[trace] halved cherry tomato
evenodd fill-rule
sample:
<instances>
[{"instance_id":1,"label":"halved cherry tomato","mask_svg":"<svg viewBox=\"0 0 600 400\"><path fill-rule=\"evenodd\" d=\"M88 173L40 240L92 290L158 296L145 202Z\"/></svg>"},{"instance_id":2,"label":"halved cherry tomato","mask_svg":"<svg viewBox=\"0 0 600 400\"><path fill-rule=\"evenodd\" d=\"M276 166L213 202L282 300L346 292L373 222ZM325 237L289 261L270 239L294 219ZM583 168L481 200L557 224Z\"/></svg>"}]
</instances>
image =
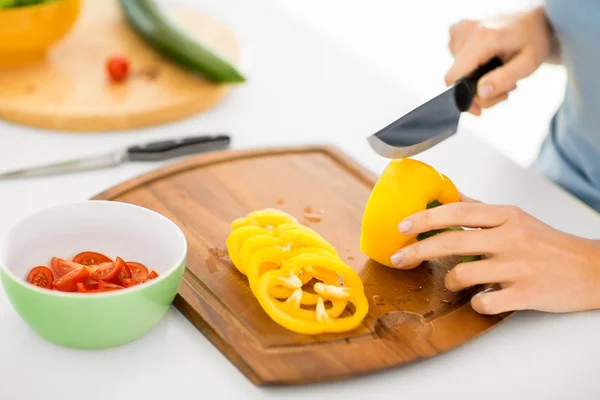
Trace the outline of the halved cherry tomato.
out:
<instances>
[{"instance_id":1,"label":"halved cherry tomato","mask_svg":"<svg viewBox=\"0 0 600 400\"><path fill-rule=\"evenodd\" d=\"M83 283L77 283L77 292L82 293L97 293L118 290L117 288L106 288L106 287L101 289L97 287L92 289L87 289Z\"/></svg>"},{"instance_id":2,"label":"halved cherry tomato","mask_svg":"<svg viewBox=\"0 0 600 400\"><path fill-rule=\"evenodd\" d=\"M141 284L147 282L147 280L139 279L124 279L122 282L125 287L129 287Z\"/></svg>"},{"instance_id":3,"label":"halved cherry tomato","mask_svg":"<svg viewBox=\"0 0 600 400\"><path fill-rule=\"evenodd\" d=\"M117 257L117 262L123 263L122 264L122 268L120 273L116 280L116 284L122 285L123 280L132 278L132 273L127 263L123 261L120 257Z\"/></svg>"},{"instance_id":4,"label":"halved cherry tomato","mask_svg":"<svg viewBox=\"0 0 600 400\"><path fill-rule=\"evenodd\" d=\"M93 280L88 277L82 284L86 290L91 290L98 289L98 282L97 282Z\"/></svg>"},{"instance_id":5,"label":"halved cherry tomato","mask_svg":"<svg viewBox=\"0 0 600 400\"><path fill-rule=\"evenodd\" d=\"M123 289L124 287L119 285L103 281L100 281L98 284L98 288L99 290L106 289L110 289L114 290Z\"/></svg>"},{"instance_id":6,"label":"halved cherry tomato","mask_svg":"<svg viewBox=\"0 0 600 400\"><path fill-rule=\"evenodd\" d=\"M89 268L85 266L81 266L78 268L74 269L58 279L53 282L53 285L56 290L71 292L75 291L77 288L77 283L85 281L90 275Z\"/></svg>"},{"instance_id":7,"label":"halved cherry tomato","mask_svg":"<svg viewBox=\"0 0 600 400\"><path fill-rule=\"evenodd\" d=\"M51 261L51 267L54 272L60 277L65 275L71 271L78 268L82 266L81 264L75 262L62 259L61 258L53 257Z\"/></svg>"},{"instance_id":8,"label":"halved cherry tomato","mask_svg":"<svg viewBox=\"0 0 600 400\"><path fill-rule=\"evenodd\" d=\"M106 256L100 253L88 251L86 251L78 254L73 258L73 262L88 266L100 264L106 262L113 262L113 260Z\"/></svg>"},{"instance_id":9,"label":"halved cherry tomato","mask_svg":"<svg viewBox=\"0 0 600 400\"><path fill-rule=\"evenodd\" d=\"M159 276L153 269L149 274L148 276L148 280L156 278Z\"/></svg>"},{"instance_id":10,"label":"halved cherry tomato","mask_svg":"<svg viewBox=\"0 0 600 400\"><path fill-rule=\"evenodd\" d=\"M97 281L112 281L117 279L122 269L124 262L115 261L117 262L109 262L90 267L90 279Z\"/></svg>"},{"instance_id":11,"label":"halved cherry tomato","mask_svg":"<svg viewBox=\"0 0 600 400\"><path fill-rule=\"evenodd\" d=\"M144 279L144 280L148 279L148 270L146 266L140 263L136 262L127 262L127 266L128 265L132 275L132 279Z\"/></svg>"},{"instance_id":12,"label":"halved cherry tomato","mask_svg":"<svg viewBox=\"0 0 600 400\"><path fill-rule=\"evenodd\" d=\"M29 273L27 277L27 282L39 287L47 289L52 289L52 282L54 281L54 277L52 271L48 268L44 266L37 266L32 269Z\"/></svg>"}]
</instances>

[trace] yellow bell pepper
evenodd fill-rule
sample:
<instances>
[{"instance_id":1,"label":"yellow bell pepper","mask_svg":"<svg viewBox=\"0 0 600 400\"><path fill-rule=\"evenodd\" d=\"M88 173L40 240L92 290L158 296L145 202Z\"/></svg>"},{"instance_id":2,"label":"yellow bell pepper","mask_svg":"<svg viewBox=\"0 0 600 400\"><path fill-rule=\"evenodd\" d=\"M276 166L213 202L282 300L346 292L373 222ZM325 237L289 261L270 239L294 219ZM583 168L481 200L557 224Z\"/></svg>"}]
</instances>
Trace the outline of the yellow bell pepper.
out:
<instances>
[{"instance_id":1,"label":"yellow bell pepper","mask_svg":"<svg viewBox=\"0 0 600 400\"><path fill-rule=\"evenodd\" d=\"M364 293L364 287L357 273L339 259L329 256L310 253L297 254L285 261L280 269L267 271L259 277L256 289L256 296L261 306L272 320L285 328L298 333L312 335L324 333L337 333L353 330L359 326L368 312L368 302ZM301 307L304 294L302 281L299 277L310 267L318 267L312 271L329 271L324 281L315 283L313 289L318 298L314 310ZM291 295L283 301L271 294L272 287L283 286L292 291ZM348 302L353 303L354 311L350 316L342 316ZM325 302L331 302L333 306L326 308ZM330 280L334 273L338 278ZM341 285L339 279L343 280Z\"/></svg>"},{"instance_id":2,"label":"yellow bell pepper","mask_svg":"<svg viewBox=\"0 0 600 400\"><path fill-rule=\"evenodd\" d=\"M437 202L445 204L459 201L459 193L452 181L447 177L425 163L407 158L391 161L382 173L372 191L366 205L363 217L360 241L360 249L367 256L381 264L389 267L393 266L390 259L393 254L400 249L417 241L417 235L405 236L398 229L398 224L405 218L417 212L424 210L432 203ZM417 267L419 263L406 268L408 269Z\"/></svg>"}]
</instances>

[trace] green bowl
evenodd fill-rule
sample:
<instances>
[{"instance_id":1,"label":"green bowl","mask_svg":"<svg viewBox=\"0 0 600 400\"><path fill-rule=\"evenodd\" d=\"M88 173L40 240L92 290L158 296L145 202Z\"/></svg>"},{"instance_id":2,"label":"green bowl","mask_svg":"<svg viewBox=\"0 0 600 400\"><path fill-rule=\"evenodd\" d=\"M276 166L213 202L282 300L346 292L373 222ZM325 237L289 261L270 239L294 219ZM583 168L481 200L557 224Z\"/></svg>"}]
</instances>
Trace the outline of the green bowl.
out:
<instances>
[{"instance_id":1,"label":"green bowl","mask_svg":"<svg viewBox=\"0 0 600 400\"><path fill-rule=\"evenodd\" d=\"M11 304L26 323L43 338L58 345L76 348L107 348L122 345L141 337L152 329L167 312L178 290L184 272L187 250L187 244L184 234L172 221L151 210L126 203L106 201L87 201L53 207L29 216L13 227L0 248L0 277ZM96 251L113 258L118 256L127 261L137 261L156 271L159 277L140 285L116 291L90 294L70 293L44 289L29 284L25 279L30 269L38 265L48 265L52 257L69 258L82 251Z\"/></svg>"}]
</instances>

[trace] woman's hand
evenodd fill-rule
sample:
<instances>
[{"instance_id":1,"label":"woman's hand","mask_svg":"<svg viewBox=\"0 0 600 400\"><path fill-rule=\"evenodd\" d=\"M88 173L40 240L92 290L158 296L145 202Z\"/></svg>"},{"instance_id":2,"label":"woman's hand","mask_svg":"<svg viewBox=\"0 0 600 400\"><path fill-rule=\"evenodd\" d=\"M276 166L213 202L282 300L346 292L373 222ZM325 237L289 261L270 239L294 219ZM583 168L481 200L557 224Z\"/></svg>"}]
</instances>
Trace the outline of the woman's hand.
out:
<instances>
[{"instance_id":1,"label":"woman's hand","mask_svg":"<svg viewBox=\"0 0 600 400\"><path fill-rule=\"evenodd\" d=\"M391 257L397 268L426 260L454 255L483 255L483 260L457 264L445 277L445 286L452 291L458 291L479 284L500 284L500 290L475 295L470 302L476 311L483 314L495 314L509 311L529 309L550 312L569 312L600 308L600 245L598 241L580 238L554 229L516 207L484 204L466 198L461 202L448 204L417 213L407 218L398 225L402 234L411 235L452 226L462 226L466 228L483 228L444 232L406 247Z\"/></svg>"},{"instance_id":2,"label":"woman's hand","mask_svg":"<svg viewBox=\"0 0 600 400\"><path fill-rule=\"evenodd\" d=\"M469 20L461 21L451 27L450 34L449 49L456 60L445 76L446 83L450 85L463 76L468 74L495 56L499 57L504 61L504 65L485 75L479 80L477 94L469 112L480 116L482 108L488 108L508 98L508 93L516 88L517 81L531 74L547 59L550 54L553 43L553 35L542 6L529 11L495 21L484 22Z\"/></svg>"}]
</instances>

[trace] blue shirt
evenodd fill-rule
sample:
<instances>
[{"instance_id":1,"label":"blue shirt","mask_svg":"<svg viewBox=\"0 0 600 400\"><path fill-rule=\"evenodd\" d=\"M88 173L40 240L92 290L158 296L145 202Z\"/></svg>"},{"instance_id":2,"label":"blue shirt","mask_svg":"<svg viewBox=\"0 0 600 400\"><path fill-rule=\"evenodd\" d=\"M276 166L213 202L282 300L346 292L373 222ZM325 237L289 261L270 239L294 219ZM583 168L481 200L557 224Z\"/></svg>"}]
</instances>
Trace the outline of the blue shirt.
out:
<instances>
[{"instance_id":1,"label":"blue shirt","mask_svg":"<svg viewBox=\"0 0 600 400\"><path fill-rule=\"evenodd\" d=\"M555 31L561 50L561 60L567 71L567 81L564 100L550 123L548 135L543 143L533 168L537 170L593 208L600 212L600 0L546 0L546 14Z\"/></svg>"}]
</instances>

